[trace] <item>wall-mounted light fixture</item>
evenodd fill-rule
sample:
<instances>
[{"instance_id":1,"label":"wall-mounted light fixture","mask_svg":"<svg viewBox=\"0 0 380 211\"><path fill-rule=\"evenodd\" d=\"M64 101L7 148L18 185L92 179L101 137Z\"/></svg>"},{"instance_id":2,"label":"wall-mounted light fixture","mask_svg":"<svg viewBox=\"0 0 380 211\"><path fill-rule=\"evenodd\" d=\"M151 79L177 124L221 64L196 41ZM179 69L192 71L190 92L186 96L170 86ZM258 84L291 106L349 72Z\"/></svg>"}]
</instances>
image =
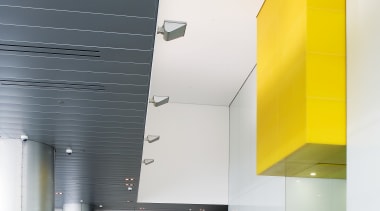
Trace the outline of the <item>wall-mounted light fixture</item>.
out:
<instances>
[{"instance_id":1,"label":"wall-mounted light fixture","mask_svg":"<svg viewBox=\"0 0 380 211\"><path fill-rule=\"evenodd\" d=\"M169 41L184 36L187 24L186 22L178 21L165 20L163 25L160 27L158 27L157 34L163 34L163 37L165 41Z\"/></svg>"},{"instance_id":2,"label":"wall-mounted light fixture","mask_svg":"<svg viewBox=\"0 0 380 211\"><path fill-rule=\"evenodd\" d=\"M144 159L143 162L145 165L148 165L154 162L154 159Z\"/></svg>"},{"instance_id":3,"label":"wall-mounted light fixture","mask_svg":"<svg viewBox=\"0 0 380 211\"><path fill-rule=\"evenodd\" d=\"M155 107L158 107L165 104L169 102L169 96L153 96L153 97L149 99L149 103L153 103Z\"/></svg>"},{"instance_id":4,"label":"wall-mounted light fixture","mask_svg":"<svg viewBox=\"0 0 380 211\"><path fill-rule=\"evenodd\" d=\"M147 143L152 143L159 140L160 138L160 136L156 135L147 135L145 139L145 141L149 142Z\"/></svg>"}]
</instances>

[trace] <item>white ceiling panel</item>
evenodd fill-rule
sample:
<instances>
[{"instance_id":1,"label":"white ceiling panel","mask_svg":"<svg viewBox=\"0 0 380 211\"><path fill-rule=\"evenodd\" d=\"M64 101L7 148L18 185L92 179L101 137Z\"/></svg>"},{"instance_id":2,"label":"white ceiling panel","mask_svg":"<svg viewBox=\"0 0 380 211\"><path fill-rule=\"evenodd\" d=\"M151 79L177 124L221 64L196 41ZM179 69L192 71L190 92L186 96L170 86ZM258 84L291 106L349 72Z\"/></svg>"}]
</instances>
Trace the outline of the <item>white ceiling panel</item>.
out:
<instances>
[{"instance_id":1,"label":"white ceiling panel","mask_svg":"<svg viewBox=\"0 0 380 211\"><path fill-rule=\"evenodd\" d=\"M256 16L264 0L180 0L161 0L159 5L158 20L157 25L162 25L164 20L173 20L184 21L188 23L185 36L169 42L165 41L159 35L155 41L155 50L153 60L152 76L150 94L171 96L171 102L216 105L229 105L244 81L256 63Z\"/></svg>"}]
</instances>

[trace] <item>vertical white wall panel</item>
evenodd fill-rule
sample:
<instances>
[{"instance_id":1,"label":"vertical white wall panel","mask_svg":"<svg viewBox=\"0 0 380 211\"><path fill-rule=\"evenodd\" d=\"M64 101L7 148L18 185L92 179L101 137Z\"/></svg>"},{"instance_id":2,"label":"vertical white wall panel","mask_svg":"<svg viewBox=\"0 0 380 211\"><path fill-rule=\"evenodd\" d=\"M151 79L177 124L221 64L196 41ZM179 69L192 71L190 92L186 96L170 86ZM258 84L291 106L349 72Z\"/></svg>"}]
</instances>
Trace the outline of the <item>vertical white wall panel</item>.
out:
<instances>
[{"instance_id":1,"label":"vertical white wall panel","mask_svg":"<svg viewBox=\"0 0 380 211\"><path fill-rule=\"evenodd\" d=\"M380 15L379 11L380 5L380 1L376 0L347 0L347 107L348 105L347 114L348 119L347 144L347 210L352 211L362 210L371 211L380 210L379 198L380 192L380 169L378 164L380 163L380 23L379 25Z\"/></svg>"},{"instance_id":2,"label":"vertical white wall panel","mask_svg":"<svg viewBox=\"0 0 380 211\"><path fill-rule=\"evenodd\" d=\"M147 120L145 133L148 135L160 135L160 140L153 143L144 142L143 159L147 159L151 158L155 160L151 165L142 165L140 179L140 183L138 197L138 202L173 203L208 204L227 204L228 200L228 190L229 124L229 109L225 106L214 106L202 105L169 103L160 107L148 106Z\"/></svg>"},{"instance_id":3,"label":"vertical white wall panel","mask_svg":"<svg viewBox=\"0 0 380 211\"><path fill-rule=\"evenodd\" d=\"M229 183L229 211L246 211L250 210L261 211L285 211L285 177L280 177L260 176L256 175L256 72L254 71L244 85L233 102L230 107L230 160Z\"/></svg>"},{"instance_id":4,"label":"vertical white wall panel","mask_svg":"<svg viewBox=\"0 0 380 211\"><path fill-rule=\"evenodd\" d=\"M0 210L18 211L21 210L21 192L22 170L21 166L22 158L22 143L20 140L0 139L0 197L1 205Z\"/></svg>"}]
</instances>

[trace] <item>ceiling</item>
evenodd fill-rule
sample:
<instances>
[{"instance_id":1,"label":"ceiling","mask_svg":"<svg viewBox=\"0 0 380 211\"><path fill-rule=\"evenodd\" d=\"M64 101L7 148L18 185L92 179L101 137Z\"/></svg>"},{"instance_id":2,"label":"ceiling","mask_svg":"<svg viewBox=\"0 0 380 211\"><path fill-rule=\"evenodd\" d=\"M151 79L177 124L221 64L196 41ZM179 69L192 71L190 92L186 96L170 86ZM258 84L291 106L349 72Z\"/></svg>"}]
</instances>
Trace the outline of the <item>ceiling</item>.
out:
<instances>
[{"instance_id":1,"label":"ceiling","mask_svg":"<svg viewBox=\"0 0 380 211\"><path fill-rule=\"evenodd\" d=\"M128 203L137 199L138 180L140 171L144 129L154 41L156 26L157 0L142 1L136 0L113 0L111 5L108 1L96 0L81 1L73 0L62 1L54 0L15 1L2 0L0 7L0 84L0 132L3 137L18 138L22 134L27 134L31 140L53 145L56 149L56 166L55 190L64 194L56 196L56 207L62 207L63 203L79 203L81 199L85 203L97 205L101 204L108 209L121 209L137 207L136 203ZM128 191L124 181L126 177L135 178L133 191ZM74 150L71 156L65 154L66 147L70 147Z\"/></svg>"},{"instance_id":2,"label":"ceiling","mask_svg":"<svg viewBox=\"0 0 380 211\"><path fill-rule=\"evenodd\" d=\"M264 0L180 0L160 0L157 23L162 24L165 19L170 20L187 21L185 37L168 42L161 39L156 39L152 71L151 94L170 96L170 103L184 103L228 106L232 101L245 80L256 64L256 16Z\"/></svg>"},{"instance_id":3,"label":"ceiling","mask_svg":"<svg viewBox=\"0 0 380 211\"><path fill-rule=\"evenodd\" d=\"M160 0L159 16L157 20L158 0L114 0L110 1L98 0L37 0L29 1L1 0L0 8L0 136L8 138L19 138L21 134L27 134L31 140L53 145L56 149L56 192L64 192L56 197L56 207L62 207L63 203L78 203L81 199L85 203L96 205L102 204L106 210L137 209L142 206L147 210L176 210L191 209L224 210L224 206L158 204L136 204L142 153L148 94L169 95L172 102L228 106L255 64L255 16L263 0L207 0ZM155 40L156 22L162 24L164 19L187 21L188 25L185 37L166 43L160 38ZM133 191L129 192L125 185L125 177L135 178ZM66 147L71 147L74 152L70 157L65 154Z\"/></svg>"}]
</instances>

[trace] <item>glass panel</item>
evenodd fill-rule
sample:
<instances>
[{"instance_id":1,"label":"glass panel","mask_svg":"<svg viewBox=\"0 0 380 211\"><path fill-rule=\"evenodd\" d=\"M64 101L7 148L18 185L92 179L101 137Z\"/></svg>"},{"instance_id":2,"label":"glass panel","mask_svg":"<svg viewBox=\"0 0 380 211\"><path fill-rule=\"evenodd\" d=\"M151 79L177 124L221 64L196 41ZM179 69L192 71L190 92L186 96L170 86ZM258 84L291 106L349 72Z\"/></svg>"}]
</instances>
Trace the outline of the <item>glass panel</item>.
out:
<instances>
[{"instance_id":1,"label":"glass panel","mask_svg":"<svg viewBox=\"0 0 380 211\"><path fill-rule=\"evenodd\" d=\"M310 178L286 177L286 211L346 211L346 180L340 179L332 179Z\"/></svg>"}]
</instances>

